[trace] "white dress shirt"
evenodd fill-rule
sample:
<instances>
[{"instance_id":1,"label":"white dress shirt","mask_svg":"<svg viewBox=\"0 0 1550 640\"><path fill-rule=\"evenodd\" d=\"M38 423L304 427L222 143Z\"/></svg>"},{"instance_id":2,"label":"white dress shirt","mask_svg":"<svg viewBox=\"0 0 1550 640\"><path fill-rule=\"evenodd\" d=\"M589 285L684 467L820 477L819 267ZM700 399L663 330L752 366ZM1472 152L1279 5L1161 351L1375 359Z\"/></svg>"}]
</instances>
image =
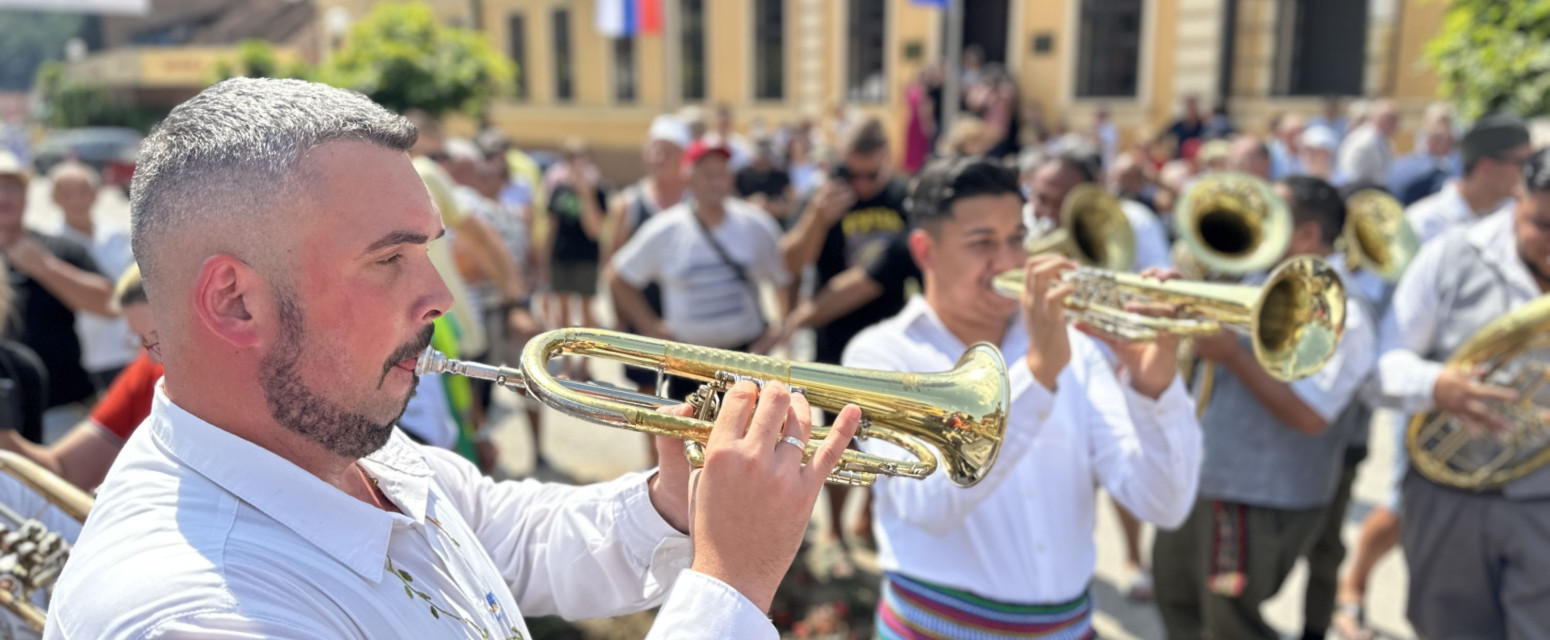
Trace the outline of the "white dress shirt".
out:
<instances>
[{"instance_id":1,"label":"white dress shirt","mask_svg":"<svg viewBox=\"0 0 1550 640\"><path fill-rule=\"evenodd\" d=\"M753 604L721 582L688 570L691 546L687 537L674 531L652 507L642 473L587 487L491 480L455 454L414 444L401 433L359 463L402 513L389 513L352 497L271 452L208 423L176 406L159 387L149 419L127 442L101 488L96 505L56 589L45 636L52 639L235 638L531 638L521 616L557 614L572 619L619 615L657 605L672 588L651 636L655 638L776 638L773 626Z\"/></svg>"},{"instance_id":2,"label":"white dress shirt","mask_svg":"<svg viewBox=\"0 0 1550 640\"><path fill-rule=\"evenodd\" d=\"M1386 185L1387 174L1393 158L1392 143L1373 124L1365 124L1351 132L1342 143L1337 158L1337 170L1354 182L1367 181Z\"/></svg>"},{"instance_id":3,"label":"white dress shirt","mask_svg":"<svg viewBox=\"0 0 1550 640\"><path fill-rule=\"evenodd\" d=\"M125 366L137 356L140 344L123 317L107 317L87 312L77 312L76 317L76 330L81 342L83 368L93 373L113 370ZM121 227L113 227L100 224L94 225L93 235L89 236L61 221L56 234L81 244L87 249L101 274L114 284L134 262L128 230Z\"/></svg>"},{"instance_id":4,"label":"white dress shirt","mask_svg":"<svg viewBox=\"0 0 1550 640\"><path fill-rule=\"evenodd\" d=\"M1380 329L1378 371L1383 404L1393 409L1413 413L1432 410L1436 380L1445 367L1442 363L1426 359L1423 355L1431 351L1437 334L1441 296L1434 286L1439 274L1446 266L1442 264L1442 243L1432 242L1425 245L1408 267L1395 292L1388 312ZM1515 308L1539 297L1542 292L1518 254L1513 227L1513 211L1504 209L1463 231L1471 244L1479 248L1483 257L1495 265L1506 281L1510 305Z\"/></svg>"},{"instance_id":5,"label":"white dress shirt","mask_svg":"<svg viewBox=\"0 0 1550 640\"><path fill-rule=\"evenodd\" d=\"M1509 198L1480 215L1475 212L1463 197L1459 187L1459 182L1455 180L1448 183L1441 190L1414 203L1405 210L1405 216L1421 243L1425 244L1450 229L1476 222L1493 212L1509 208L1513 205L1514 200Z\"/></svg>"},{"instance_id":6,"label":"white dress shirt","mask_svg":"<svg viewBox=\"0 0 1550 640\"><path fill-rule=\"evenodd\" d=\"M1000 344L1007 360L1011 392L1008 429L997 462L979 484L965 490L937 473L924 480L880 478L873 490L875 530L883 569L1012 604L1064 603L1085 592L1093 576L1097 548L1093 537L1097 490L1100 485L1138 517L1165 527L1179 526L1194 505L1201 458L1201 434L1189 396L1178 377L1156 401L1141 395L1121 381L1091 338L1070 328L1072 356L1052 393L1034 379L1024 357L1030 344L1021 317L1015 318ZM862 332L849 345L842 361L845 366L904 372L948 371L968 348L946 328L922 297L915 297L900 314ZM892 456L901 455L900 448L873 439L862 443L864 451Z\"/></svg>"}]
</instances>

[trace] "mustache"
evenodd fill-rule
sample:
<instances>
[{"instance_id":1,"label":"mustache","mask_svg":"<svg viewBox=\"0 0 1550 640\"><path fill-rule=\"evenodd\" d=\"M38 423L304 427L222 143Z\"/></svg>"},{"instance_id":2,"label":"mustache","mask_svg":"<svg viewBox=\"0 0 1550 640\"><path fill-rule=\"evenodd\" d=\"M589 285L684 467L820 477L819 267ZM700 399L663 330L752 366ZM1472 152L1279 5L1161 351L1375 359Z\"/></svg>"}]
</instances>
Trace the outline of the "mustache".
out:
<instances>
[{"instance_id":1,"label":"mustache","mask_svg":"<svg viewBox=\"0 0 1550 640\"><path fill-rule=\"evenodd\" d=\"M431 324L425 326L415 340L405 344L396 349L384 364L378 386L379 390L385 382L386 377L398 363L410 358L420 356L431 344L435 329L435 325Z\"/></svg>"}]
</instances>

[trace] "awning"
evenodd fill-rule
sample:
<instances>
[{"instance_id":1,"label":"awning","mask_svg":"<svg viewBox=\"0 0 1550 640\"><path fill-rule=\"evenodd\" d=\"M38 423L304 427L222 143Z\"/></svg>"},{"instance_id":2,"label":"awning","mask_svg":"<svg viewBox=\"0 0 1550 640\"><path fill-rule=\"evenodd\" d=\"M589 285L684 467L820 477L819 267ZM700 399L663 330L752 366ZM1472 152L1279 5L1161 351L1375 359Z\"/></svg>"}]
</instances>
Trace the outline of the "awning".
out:
<instances>
[{"instance_id":1,"label":"awning","mask_svg":"<svg viewBox=\"0 0 1550 640\"><path fill-rule=\"evenodd\" d=\"M150 10L150 0L0 0L0 9L32 10L71 13L132 15L147 15Z\"/></svg>"}]
</instances>

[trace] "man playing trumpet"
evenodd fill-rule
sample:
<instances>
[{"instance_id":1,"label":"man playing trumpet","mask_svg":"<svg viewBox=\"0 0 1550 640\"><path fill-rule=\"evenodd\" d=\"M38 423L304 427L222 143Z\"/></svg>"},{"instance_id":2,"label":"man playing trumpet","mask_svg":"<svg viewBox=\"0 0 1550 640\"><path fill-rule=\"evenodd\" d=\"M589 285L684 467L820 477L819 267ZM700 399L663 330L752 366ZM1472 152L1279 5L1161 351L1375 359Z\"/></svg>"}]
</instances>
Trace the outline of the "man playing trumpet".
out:
<instances>
[{"instance_id":1,"label":"man playing trumpet","mask_svg":"<svg viewBox=\"0 0 1550 640\"><path fill-rule=\"evenodd\" d=\"M1073 288L1059 283L1061 274L1076 264L1057 256L1026 257L1021 195L1014 172L980 158L951 158L931 163L912 185L908 206L913 225L908 247L924 276L924 290L898 315L861 333L846 350L844 365L904 372L938 371L950 367L969 346L981 341L999 345L1007 359L1012 392L1006 438L996 465L979 485L960 490L939 473L923 481L878 480L874 496L874 521L886 578L877 627L880 638L976 637L990 632L1002 637L1090 637L1093 602L1088 594L1096 553L1093 535L1096 490L1100 485L1140 517L1163 526L1177 526L1193 503L1200 456L1200 438L1190 399L1176 373L1176 340L1165 337L1152 344L1130 344L1088 328L1085 335L1069 327L1063 302ZM992 289L994 275L1024 266L1027 286L1019 304ZM1097 340L1111 344L1122 366L1118 375L1101 354ZM893 446L869 440L862 447L876 453L897 453ZM1157 315L1167 309L1137 308Z\"/></svg>"}]
</instances>

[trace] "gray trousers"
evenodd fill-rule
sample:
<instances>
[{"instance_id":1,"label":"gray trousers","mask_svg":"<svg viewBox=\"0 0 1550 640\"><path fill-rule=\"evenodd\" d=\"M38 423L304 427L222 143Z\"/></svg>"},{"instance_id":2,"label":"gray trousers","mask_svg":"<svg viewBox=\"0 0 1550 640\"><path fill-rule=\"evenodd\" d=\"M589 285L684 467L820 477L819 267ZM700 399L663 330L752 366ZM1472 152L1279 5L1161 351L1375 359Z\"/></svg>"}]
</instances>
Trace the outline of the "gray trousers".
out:
<instances>
[{"instance_id":1,"label":"gray trousers","mask_svg":"<svg viewBox=\"0 0 1550 640\"><path fill-rule=\"evenodd\" d=\"M1337 596L1339 571L1347 551L1341 536L1358 468L1367 453L1353 449L1346 452L1342 471L1333 503L1327 507L1320 532L1306 555L1309 571L1304 602L1304 638L1324 638L1332 621Z\"/></svg>"},{"instance_id":2,"label":"gray trousers","mask_svg":"<svg viewBox=\"0 0 1550 640\"><path fill-rule=\"evenodd\" d=\"M1430 640L1477 639L1533 640L1550 639L1550 500L1510 501L1496 493L1476 494L1432 483L1413 471L1406 476L1402 490L1405 509L1402 540L1410 576L1407 615L1420 637Z\"/></svg>"}]
</instances>

